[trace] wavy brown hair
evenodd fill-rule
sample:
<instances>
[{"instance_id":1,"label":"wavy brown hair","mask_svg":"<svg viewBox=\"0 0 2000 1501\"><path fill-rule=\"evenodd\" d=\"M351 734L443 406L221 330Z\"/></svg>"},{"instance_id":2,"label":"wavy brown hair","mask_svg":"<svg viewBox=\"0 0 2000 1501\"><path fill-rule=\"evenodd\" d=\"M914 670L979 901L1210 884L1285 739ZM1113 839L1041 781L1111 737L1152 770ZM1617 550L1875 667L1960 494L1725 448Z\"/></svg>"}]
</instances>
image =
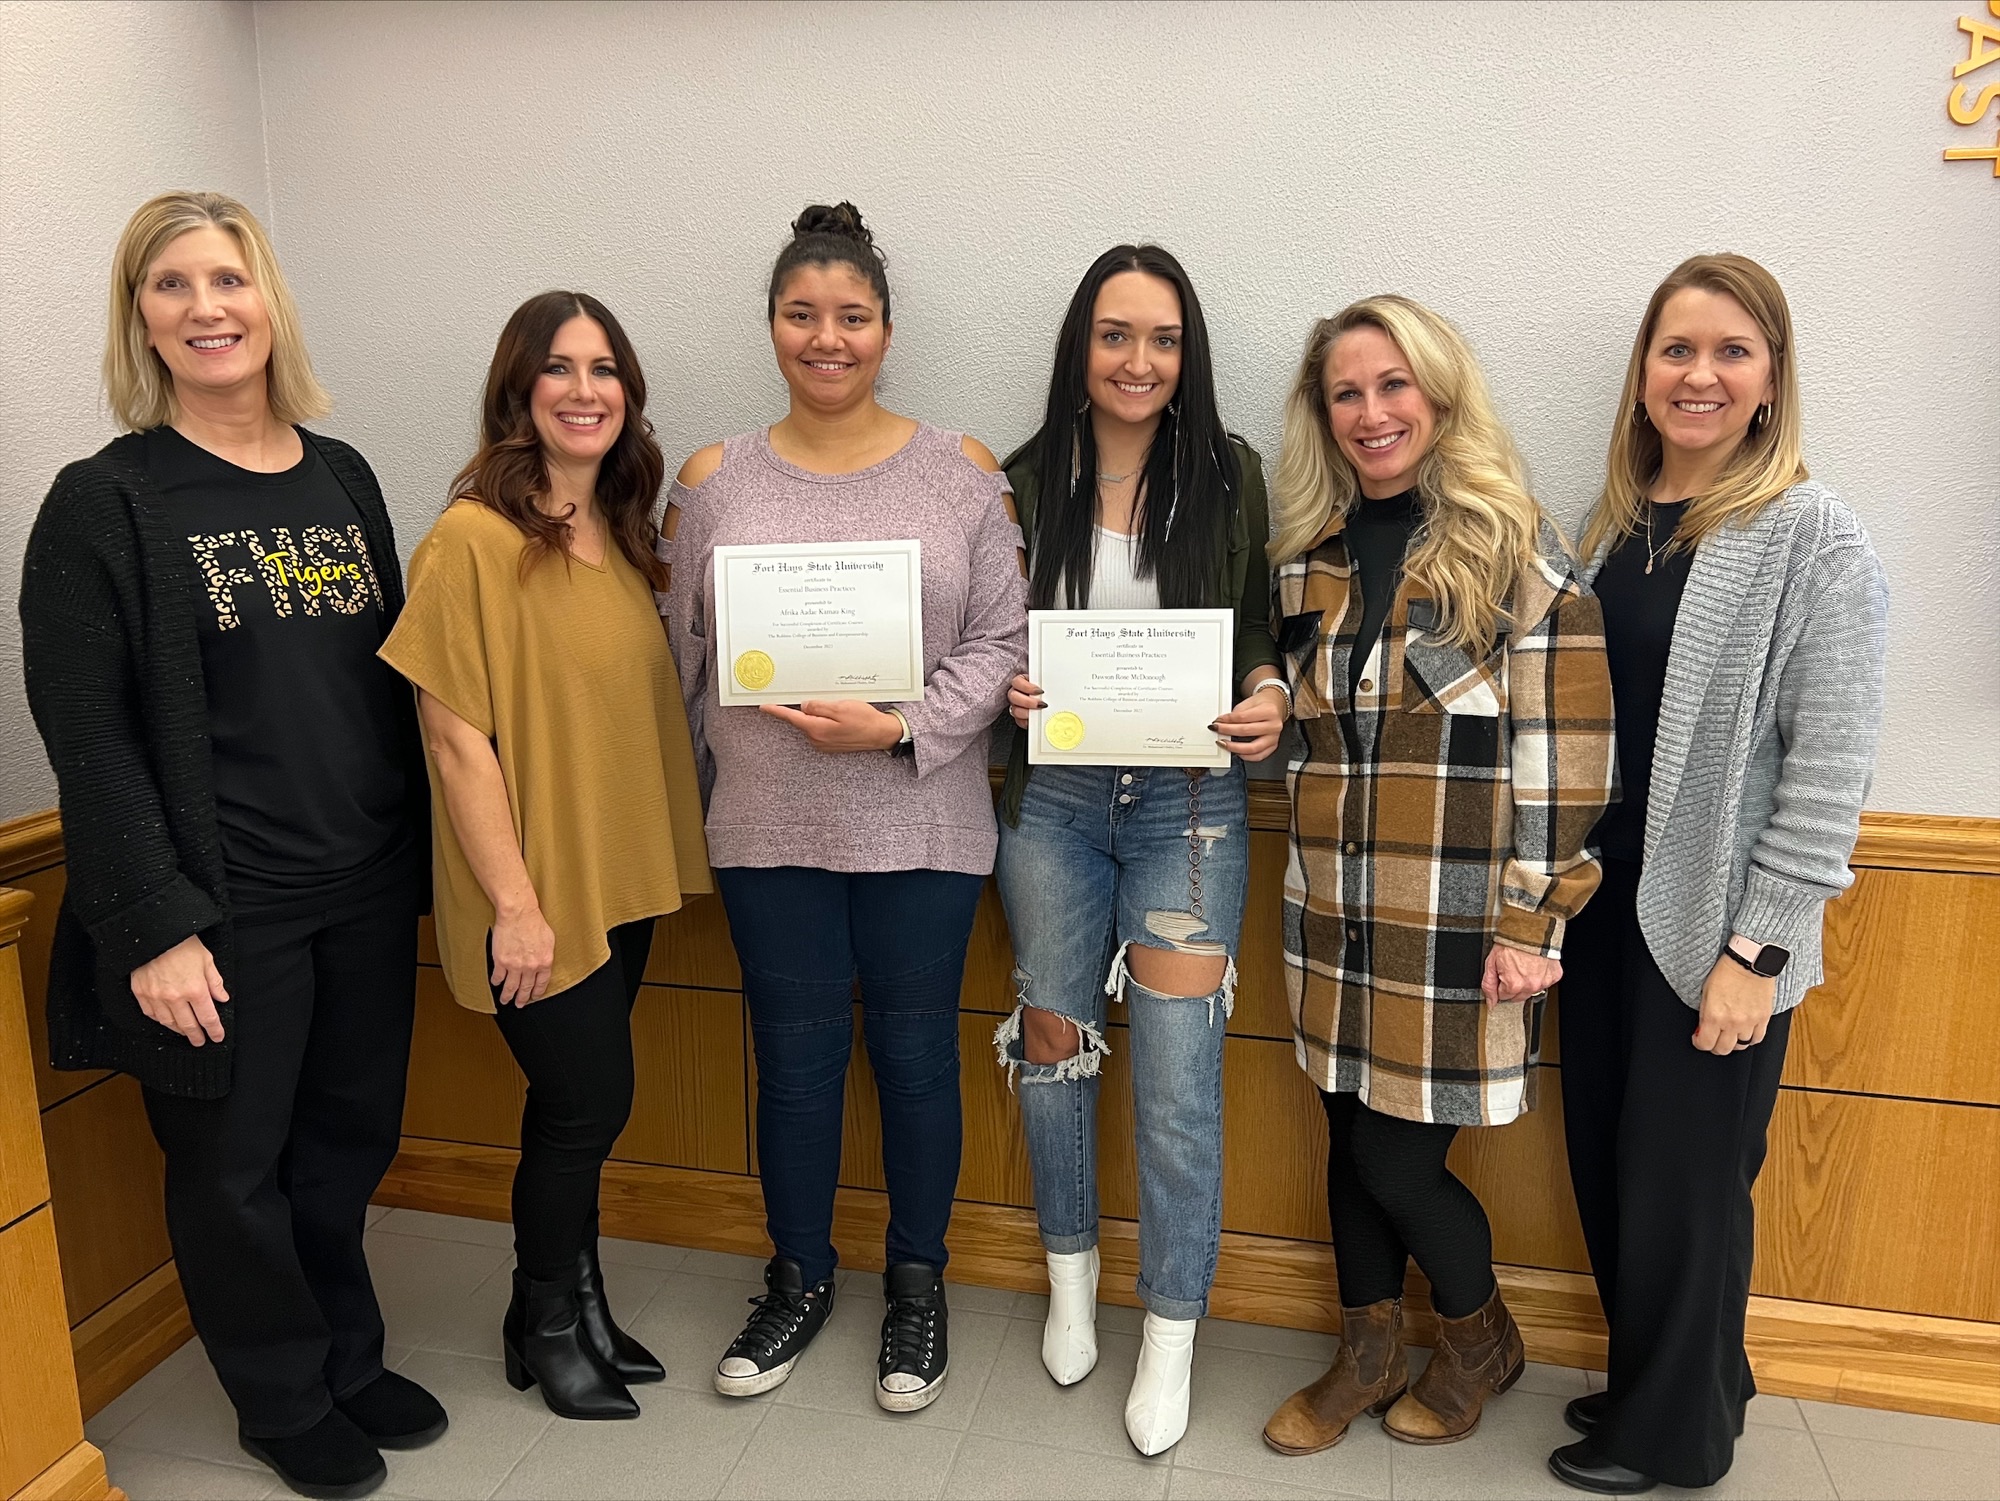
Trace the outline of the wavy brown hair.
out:
<instances>
[{"instance_id":1,"label":"wavy brown hair","mask_svg":"<svg viewBox=\"0 0 2000 1501\"><path fill-rule=\"evenodd\" d=\"M572 317L585 316L600 326L612 351L626 406L622 429L601 463L594 490L615 546L658 592L667 589L667 568L654 553L652 513L665 476L665 459L644 409L646 385L636 351L615 316L599 301L586 293L557 290L533 296L514 312L501 333L489 369L481 409L481 448L451 482L451 499L479 502L509 519L529 540L522 558L523 576L545 556L569 556L573 530L566 516L545 513L537 503L550 492L549 476L529 402L558 332Z\"/></svg>"}]
</instances>

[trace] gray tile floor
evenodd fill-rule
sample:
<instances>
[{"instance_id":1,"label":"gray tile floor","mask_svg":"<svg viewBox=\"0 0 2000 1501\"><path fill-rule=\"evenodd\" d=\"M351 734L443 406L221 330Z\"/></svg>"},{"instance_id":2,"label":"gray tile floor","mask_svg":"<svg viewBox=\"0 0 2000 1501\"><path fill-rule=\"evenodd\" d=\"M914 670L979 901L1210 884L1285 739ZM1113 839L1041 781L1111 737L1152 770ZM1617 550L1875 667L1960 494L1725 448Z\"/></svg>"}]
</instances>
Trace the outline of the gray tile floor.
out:
<instances>
[{"instance_id":1,"label":"gray tile floor","mask_svg":"<svg viewBox=\"0 0 2000 1501\"><path fill-rule=\"evenodd\" d=\"M668 1364L668 1384L638 1389L644 1416L627 1424L554 1421L534 1393L515 1394L500 1375L498 1332L511 1262L506 1226L399 1210L377 1213L369 1243L396 1366L441 1396L453 1419L447 1437L422 1452L389 1455L385 1496L409 1498L565 1497L1574 1498L1544 1468L1548 1449L1569 1439L1560 1407L1597 1378L1539 1364L1489 1411L1474 1440L1429 1450L1396 1444L1365 1419L1338 1448L1313 1458L1284 1459L1261 1444L1260 1427L1278 1401L1320 1373L1332 1348L1328 1337L1210 1319L1199 1337L1191 1429L1176 1450L1146 1461L1125 1440L1121 1410L1137 1352L1135 1310L1103 1309L1100 1368L1077 1388L1055 1388L1038 1361L1043 1299L958 1285L951 1290L953 1363L946 1394L922 1414L892 1417L877 1410L871 1393L880 1283L854 1273L828 1326L789 1383L760 1399L728 1400L713 1393L709 1371L762 1285L756 1260L612 1240L602 1248L613 1308ZM2000 1427L1768 1397L1757 1399L1731 1475L1708 1495L1731 1498L1958 1498L2000 1501ZM197 1344L191 1342L90 1422L88 1436L106 1451L111 1478L136 1501L281 1496L289 1493L237 1448L233 1416Z\"/></svg>"}]
</instances>

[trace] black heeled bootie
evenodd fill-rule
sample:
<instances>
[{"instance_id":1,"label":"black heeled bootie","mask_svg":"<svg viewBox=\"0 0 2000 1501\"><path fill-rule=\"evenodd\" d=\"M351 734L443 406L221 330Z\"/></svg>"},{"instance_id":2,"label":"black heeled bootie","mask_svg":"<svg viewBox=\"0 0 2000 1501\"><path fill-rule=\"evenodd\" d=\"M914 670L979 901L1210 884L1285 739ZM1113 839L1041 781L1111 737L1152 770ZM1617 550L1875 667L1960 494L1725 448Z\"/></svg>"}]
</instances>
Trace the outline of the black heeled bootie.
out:
<instances>
[{"instance_id":1,"label":"black heeled bootie","mask_svg":"<svg viewBox=\"0 0 2000 1501\"><path fill-rule=\"evenodd\" d=\"M583 1420L636 1419L640 1410L621 1379L594 1353L583 1328L575 1277L539 1282L517 1268L513 1274L513 1298L502 1328L507 1380L518 1391L539 1384L547 1407L558 1416Z\"/></svg>"},{"instance_id":2,"label":"black heeled bootie","mask_svg":"<svg viewBox=\"0 0 2000 1501\"><path fill-rule=\"evenodd\" d=\"M579 1254L577 1286L578 1303L583 1328L591 1349L627 1385L663 1381L666 1373L661 1362L641 1343L617 1326L611 1315L603 1289L602 1273L594 1235Z\"/></svg>"}]
</instances>

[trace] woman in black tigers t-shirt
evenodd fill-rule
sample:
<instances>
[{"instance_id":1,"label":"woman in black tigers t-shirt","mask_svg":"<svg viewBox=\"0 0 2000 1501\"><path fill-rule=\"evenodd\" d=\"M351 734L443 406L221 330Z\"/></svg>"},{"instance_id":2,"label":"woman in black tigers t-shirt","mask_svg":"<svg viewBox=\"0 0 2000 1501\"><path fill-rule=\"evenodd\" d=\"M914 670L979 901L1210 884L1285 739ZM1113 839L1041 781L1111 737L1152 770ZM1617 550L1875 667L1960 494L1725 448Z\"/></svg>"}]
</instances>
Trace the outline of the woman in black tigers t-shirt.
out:
<instances>
[{"instance_id":1,"label":"woman in black tigers t-shirt","mask_svg":"<svg viewBox=\"0 0 2000 1501\"><path fill-rule=\"evenodd\" d=\"M376 653L402 603L398 559L378 485L357 452L294 424L327 409L298 339L295 315L262 230L241 204L214 194L168 193L141 207L116 251L106 386L127 434L58 476L30 537L20 597L28 697L58 779L69 875L50 960L51 1059L61 1068L116 1068L135 1075L166 1164L167 1225L193 1324L238 1415L241 1443L303 1494L361 1496L386 1478L380 1447L415 1448L445 1431L445 1411L423 1388L382 1366L384 1330L362 1246L366 1206L397 1148L413 1016L417 919L427 890L426 785L411 695Z\"/></svg>"}]
</instances>

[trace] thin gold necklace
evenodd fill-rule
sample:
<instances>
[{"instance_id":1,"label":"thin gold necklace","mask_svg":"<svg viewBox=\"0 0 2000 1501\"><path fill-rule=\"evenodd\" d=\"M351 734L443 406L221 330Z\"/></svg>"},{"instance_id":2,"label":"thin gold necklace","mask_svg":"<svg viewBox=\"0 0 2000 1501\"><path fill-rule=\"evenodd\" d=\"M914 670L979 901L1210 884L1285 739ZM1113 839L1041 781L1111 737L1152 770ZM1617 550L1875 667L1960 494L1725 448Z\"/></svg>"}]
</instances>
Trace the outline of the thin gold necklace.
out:
<instances>
[{"instance_id":1,"label":"thin gold necklace","mask_svg":"<svg viewBox=\"0 0 2000 1501\"><path fill-rule=\"evenodd\" d=\"M1653 544L1653 513L1656 503L1648 501L1645 519L1646 533L1647 561L1644 568L1644 573L1649 576L1653 573L1655 563L1672 544L1674 535L1670 534L1662 548L1656 553Z\"/></svg>"}]
</instances>

